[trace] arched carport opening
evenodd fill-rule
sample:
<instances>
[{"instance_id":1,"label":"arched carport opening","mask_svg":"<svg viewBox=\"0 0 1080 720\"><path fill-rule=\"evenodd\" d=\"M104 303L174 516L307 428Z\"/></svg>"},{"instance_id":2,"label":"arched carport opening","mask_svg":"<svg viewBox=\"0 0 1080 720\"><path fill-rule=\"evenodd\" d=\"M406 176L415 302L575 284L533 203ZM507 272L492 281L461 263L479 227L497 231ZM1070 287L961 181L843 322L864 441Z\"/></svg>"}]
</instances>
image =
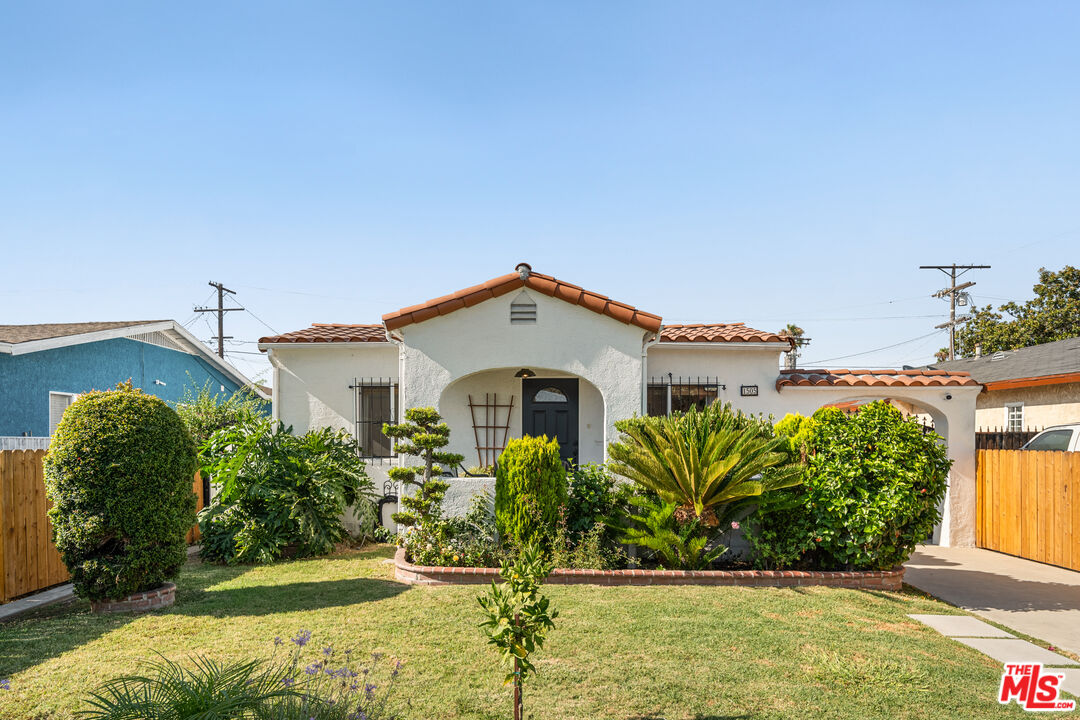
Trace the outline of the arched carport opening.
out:
<instances>
[{"instance_id":1,"label":"arched carport opening","mask_svg":"<svg viewBox=\"0 0 1080 720\"><path fill-rule=\"evenodd\" d=\"M975 542L975 401L981 387L965 373L949 373L945 371L795 370L782 372L775 385L786 411L809 415L820 407L856 401L888 400L908 405L928 415L947 446L949 459L953 462L949 475L947 494L942 506L942 519L934 534L933 541L942 545L973 546Z\"/></svg>"}]
</instances>

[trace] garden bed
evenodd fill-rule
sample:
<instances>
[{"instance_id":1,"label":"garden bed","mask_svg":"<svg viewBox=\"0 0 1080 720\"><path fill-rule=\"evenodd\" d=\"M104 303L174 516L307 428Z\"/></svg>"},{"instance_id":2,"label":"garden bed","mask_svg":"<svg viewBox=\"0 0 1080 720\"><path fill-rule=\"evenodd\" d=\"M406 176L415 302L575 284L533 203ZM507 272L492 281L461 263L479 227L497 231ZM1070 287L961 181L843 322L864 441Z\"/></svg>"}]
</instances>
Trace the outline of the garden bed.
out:
<instances>
[{"instance_id":1,"label":"garden bed","mask_svg":"<svg viewBox=\"0 0 1080 720\"><path fill-rule=\"evenodd\" d=\"M886 571L797 571L721 570L693 571L636 569L616 570L555 569L545 582L553 584L583 584L616 586L667 585L736 586L765 587L819 586L898 591L902 588L904 567ZM395 576L401 583L421 585L454 585L483 584L501 580L498 568L472 567L420 566L408 562L404 548L399 548L395 555Z\"/></svg>"}]
</instances>

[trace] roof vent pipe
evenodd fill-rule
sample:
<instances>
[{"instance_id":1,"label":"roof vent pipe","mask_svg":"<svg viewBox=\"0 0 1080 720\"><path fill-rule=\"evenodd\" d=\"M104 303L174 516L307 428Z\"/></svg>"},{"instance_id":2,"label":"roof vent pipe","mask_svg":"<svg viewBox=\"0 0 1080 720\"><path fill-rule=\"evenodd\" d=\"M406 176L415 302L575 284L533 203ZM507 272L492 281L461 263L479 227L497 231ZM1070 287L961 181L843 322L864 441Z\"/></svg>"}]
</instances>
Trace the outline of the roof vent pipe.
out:
<instances>
[{"instance_id":1,"label":"roof vent pipe","mask_svg":"<svg viewBox=\"0 0 1080 720\"><path fill-rule=\"evenodd\" d=\"M531 266L527 263L522 262L517 265L515 269L518 273L520 277L523 281L527 280L531 273Z\"/></svg>"}]
</instances>

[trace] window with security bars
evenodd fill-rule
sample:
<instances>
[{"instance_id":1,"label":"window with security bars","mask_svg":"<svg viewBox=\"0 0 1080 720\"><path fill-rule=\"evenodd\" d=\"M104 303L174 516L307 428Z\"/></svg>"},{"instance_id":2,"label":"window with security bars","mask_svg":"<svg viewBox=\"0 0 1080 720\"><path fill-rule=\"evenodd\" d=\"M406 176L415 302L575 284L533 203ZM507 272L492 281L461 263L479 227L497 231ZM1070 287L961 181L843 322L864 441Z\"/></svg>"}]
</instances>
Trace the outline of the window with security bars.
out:
<instances>
[{"instance_id":1,"label":"window with security bars","mask_svg":"<svg viewBox=\"0 0 1080 720\"><path fill-rule=\"evenodd\" d=\"M717 400L719 390L725 386L718 382L718 378L670 378L652 379L647 388L647 414L651 416L661 416L679 412L687 412L692 408L703 409Z\"/></svg>"},{"instance_id":2,"label":"window with security bars","mask_svg":"<svg viewBox=\"0 0 1080 720\"><path fill-rule=\"evenodd\" d=\"M389 458L394 456L392 439L387 437L382 431L383 423L397 423L397 405L398 385L389 379L376 378L355 380L351 388L355 391L356 413L356 438L361 456L368 458Z\"/></svg>"}]
</instances>

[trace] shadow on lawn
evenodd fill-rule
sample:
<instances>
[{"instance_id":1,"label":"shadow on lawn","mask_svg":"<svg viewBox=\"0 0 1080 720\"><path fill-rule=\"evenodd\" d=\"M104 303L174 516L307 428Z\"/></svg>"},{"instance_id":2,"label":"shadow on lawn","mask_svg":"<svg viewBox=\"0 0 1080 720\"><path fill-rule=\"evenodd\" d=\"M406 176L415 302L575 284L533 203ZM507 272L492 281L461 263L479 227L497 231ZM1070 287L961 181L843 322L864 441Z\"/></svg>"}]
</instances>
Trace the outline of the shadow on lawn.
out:
<instances>
[{"instance_id":1,"label":"shadow on lawn","mask_svg":"<svg viewBox=\"0 0 1080 720\"><path fill-rule=\"evenodd\" d=\"M275 585L258 585L221 589L190 588L180 592L176 606L168 612L175 614L221 617L253 616L347 606L390 598L408 590L409 586L387 580L366 578L303 582Z\"/></svg>"}]
</instances>

